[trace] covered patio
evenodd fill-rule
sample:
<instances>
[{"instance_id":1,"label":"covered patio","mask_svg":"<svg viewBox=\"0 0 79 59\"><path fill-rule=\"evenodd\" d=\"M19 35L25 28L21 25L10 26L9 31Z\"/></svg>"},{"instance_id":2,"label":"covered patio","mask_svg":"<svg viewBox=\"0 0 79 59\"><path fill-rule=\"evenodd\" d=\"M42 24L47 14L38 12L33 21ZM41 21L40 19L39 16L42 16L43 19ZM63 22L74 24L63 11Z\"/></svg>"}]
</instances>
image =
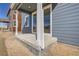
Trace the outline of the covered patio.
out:
<instances>
[{"instance_id":1,"label":"covered patio","mask_svg":"<svg viewBox=\"0 0 79 59\"><path fill-rule=\"evenodd\" d=\"M16 10L16 39L17 38L22 41L26 43L37 50L40 51L43 49L43 50L48 48L51 44L53 44L57 42L57 38L56 37L52 37L52 4L48 4L44 3L46 4L39 3L35 4L37 3L25 3L27 4L24 3L22 4L13 4L14 7L12 9ZM24 33L18 33L18 22L17 18L18 16L18 12L17 11L19 11L27 13L31 15L31 22L30 20L31 24L31 33L27 33L23 34ZM49 23L49 27L45 32L45 22L44 24L45 19L45 15L46 15L49 14L49 20L48 18ZM26 27L30 26L28 25L28 21L27 20L28 20L28 16L26 16L27 25ZM34 17L36 17L35 20L36 21L34 24ZM34 29L34 25L35 23L35 27Z\"/></svg>"},{"instance_id":2,"label":"covered patio","mask_svg":"<svg viewBox=\"0 0 79 59\"><path fill-rule=\"evenodd\" d=\"M36 37L34 34L20 34L16 36L17 38L25 42L26 43L27 41L27 45L28 44L32 47L38 50L39 50L38 47L39 47L37 42ZM44 49L46 49L52 44L56 43L57 41L55 37L52 38L48 33L45 33L44 36L45 37L44 44Z\"/></svg>"}]
</instances>

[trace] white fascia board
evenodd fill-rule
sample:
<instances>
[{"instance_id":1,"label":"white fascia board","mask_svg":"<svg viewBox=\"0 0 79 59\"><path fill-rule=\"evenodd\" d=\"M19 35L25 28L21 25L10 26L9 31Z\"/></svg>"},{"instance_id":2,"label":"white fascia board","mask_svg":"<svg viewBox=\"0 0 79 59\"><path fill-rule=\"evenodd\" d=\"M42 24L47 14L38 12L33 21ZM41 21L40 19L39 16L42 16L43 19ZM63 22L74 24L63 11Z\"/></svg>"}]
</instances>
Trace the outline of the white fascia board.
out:
<instances>
[{"instance_id":1,"label":"white fascia board","mask_svg":"<svg viewBox=\"0 0 79 59\"><path fill-rule=\"evenodd\" d=\"M16 8L19 9L22 5L23 3L22 3Z\"/></svg>"},{"instance_id":2,"label":"white fascia board","mask_svg":"<svg viewBox=\"0 0 79 59\"><path fill-rule=\"evenodd\" d=\"M16 3L12 3L10 7L12 10L13 8L15 4Z\"/></svg>"},{"instance_id":3,"label":"white fascia board","mask_svg":"<svg viewBox=\"0 0 79 59\"><path fill-rule=\"evenodd\" d=\"M49 7L50 9L51 4L48 5L43 7L44 10L48 9Z\"/></svg>"},{"instance_id":4,"label":"white fascia board","mask_svg":"<svg viewBox=\"0 0 79 59\"><path fill-rule=\"evenodd\" d=\"M13 9L19 4L19 5L16 9L16 10L20 8L21 7L23 3L20 4L18 3L12 3L10 7L12 9Z\"/></svg>"}]
</instances>

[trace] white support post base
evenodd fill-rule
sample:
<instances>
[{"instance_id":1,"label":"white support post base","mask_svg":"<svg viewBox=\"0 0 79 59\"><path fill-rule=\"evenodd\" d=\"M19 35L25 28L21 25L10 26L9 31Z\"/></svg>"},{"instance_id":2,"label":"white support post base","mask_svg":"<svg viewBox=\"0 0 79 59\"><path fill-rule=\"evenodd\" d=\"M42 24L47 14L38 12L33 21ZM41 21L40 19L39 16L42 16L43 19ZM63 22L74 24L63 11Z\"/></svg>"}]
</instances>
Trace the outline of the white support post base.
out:
<instances>
[{"instance_id":1,"label":"white support post base","mask_svg":"<svg viewBox=\"0 0 79 59\"><path fill-rule=\"evenodd\" d=\"M42 3L37 3L37 40L38 44L40 47L40 48L44 49L44 18L42 6Z\"/></svg>"}]
</instances>

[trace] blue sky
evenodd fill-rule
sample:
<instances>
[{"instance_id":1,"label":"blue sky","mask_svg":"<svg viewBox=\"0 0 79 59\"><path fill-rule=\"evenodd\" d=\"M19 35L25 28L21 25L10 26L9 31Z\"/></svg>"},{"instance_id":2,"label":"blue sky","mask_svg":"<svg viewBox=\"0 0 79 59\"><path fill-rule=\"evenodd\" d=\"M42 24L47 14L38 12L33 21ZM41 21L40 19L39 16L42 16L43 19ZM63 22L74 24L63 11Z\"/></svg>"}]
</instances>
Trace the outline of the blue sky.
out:
<instances>
[{"instance_id":1,"label":"blue sky","mask_svg":"<svg viewBox=\"0 0 79 59\"><path fill-rule=\"evenodd\" d=\"M10 4L8 3L0 3L0 17L1 19L8 18L7 15L7 13L9 9ZM6 27L8 25L5 23L1 23L0 21L0 27Z\"/></svg>"},{"instance_id":2,"label":"blue sky","mask_svg":"<svg viewBox=\"0 0 79 59\"><path fill-rule=\"evenodd\" d=\"M0 3L0 18L7 18L7 13L9 9L10 4L8 3Z\"/></svg>"}]
</instances>

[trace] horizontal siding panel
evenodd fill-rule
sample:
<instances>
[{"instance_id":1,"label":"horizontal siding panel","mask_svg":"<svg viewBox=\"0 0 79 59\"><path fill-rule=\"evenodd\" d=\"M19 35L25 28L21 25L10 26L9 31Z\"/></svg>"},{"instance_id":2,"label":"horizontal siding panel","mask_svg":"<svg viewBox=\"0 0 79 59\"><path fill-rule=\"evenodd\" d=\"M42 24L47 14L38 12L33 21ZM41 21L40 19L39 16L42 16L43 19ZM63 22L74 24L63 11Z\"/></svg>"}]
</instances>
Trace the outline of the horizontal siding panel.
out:
<instances>
[{"instance_id":1,"label":"horizontal siding panel","mask_svg":"<svg viewBox=\"0 0 79 59\"><path fill-rule=\"evenodd\" d=\"M72 24L78 24L79 22L79 21L77 21L71 20L73 21L70 20L65 22L63 20L62 22L60 21L59 23L55 22L57 23L54 22L53 24L66 24L64 23L69 24L71 23ZM79 20L79 19L78 18L78 20ZM71 22L69 22L69 21L70 21Z\"/></svg>"},{"instance_id":2,"label":"horizontal siding panel","mask_svg":"<svg viewBox=\"0 0 79 59\"><path fill-rule=\"evenodd\" d=\"M66 19L64 16L64 20L62 16L62 20L60 15L60 18L55 18L53 15L53 20L54 18L53 23L55 19L55 21L63 21L72 20L70 21L74 20L78 20L79 18L78 16L74 16L73 19L71 16L70 18L66 17ZM61 20L58 20L59 19Z\"/></svg>"},{"instance_id":3,"label":"horizontal siding panel","mask_svg":"<svg viewBox=\"0 0 79 59\"><path fill-rule=\"evenodd\" d=\"M52 15L52 30L53 36L57 37L58 38L58 42L59 41L70 44L79 46L79 4L77 3L73 4L67 3L69 4L65 3L64 4L62 3L63 4L60 3L58 4L57 5L54 9Z\"/></svg>"},{"instance_id":4,"label":"horizontal siding panel","mask_svg":"<svg viewBox=\"0 0 79 59\"><path fill-rule=\"evenodd\" d=\"M78 39L79 39L79 33L78 35L74 35L62 33L57 33L58 36L60 36L64 37L64 39L67 38ZM61 34L62 35L60 35L60 34Z\"/></svg>"},{"instance_id":5,"label":"horizontal siding panel","mask_svg":"<svg viewBox=\"0 0 79 59\"><path fill-rule=\"evenodd\" d=\"M63 11L56 12L55 14L60 15L66 14L69 12L65 13L65 11L69 11L71 9L71 11L69 13L73 13L79 11L79 10L75 10L78 8L79 8L79 6L77 6L74 8L73 9L74 5L72 8L65 9L63 9ZM61 14L59 14L60 12ZM73 11L74 10L76 11ZM54 10L54 12L55 12L55 11ZM64 13L62 13L62 12L63 12ZM53 12L53 14L54 14L54 13Z\"/></svg>"},{"instance_id":6,"label":"horizontal siding panel","mask_svg":"<svg viewBox=\"0 0 79 59\"><path fill-rule=\"evenodd\" d=\"M55 12L55 14L59 13L59 12L61 13L65 11L67 11L71 9L71 11L74 9L75 10L75 8L77 9L79 7L78 4L64 4L64 6L62 6L62 8L60 6L58 7L56 6L56 9L55 10L53 10ZM59 10L62 10L62 11L59 11ZM58 11L58 12L55 12L55 11ZM73 12L75 12L74 10ZM59 5L59 4L58 4ZM75 6L75 7L74 7ZM53 14L54 14L54 13Z\"/></svg>"},{"instance_id":7,"label":"horizontal siding panel","mask_svg":"<svg viewBox=\"0 0 79 59\"><path fill-rule=\"evenodd\" d=\"M55 27L57 27L57 26L58 25L58 27L62 27L62 26L65 27L79 27L77 24L79 24L79 23L71 23L71 26L69 22L69 24L67 23L62 23L64 24L60 23L59 24L54 24L53 25L54 28L54 25L56 25Z\"/></svg>"},{"instance_id":8,"label":"horizontal siding panel","mask_svg":"<svg viewBox=\"0 0 79 59\"><path fill-rule=\"evenodd\" d=\"M78 12L79 12L79 10L75 12L72 13L72 11L70 16L70 14L66 14L67 13L64 14L63 12L63 14L60 14L53 17L57 18L56 19L61 17L65 17L63 18L70 17L75 17L79 16ZM67 15L65 16L62 15L65 14L64 15ZM60 17L58 16L60 15Z\"/></svg>"},{"instance_id":9,"label":"horizontal siding panel","mask_svg":"<svg viewBox=\"0 0 79 59\"><path fill-rule=\"evenodd\" d=\"M72 41L66 40L64 40L62 39L57 41L62 42L68 44L79 46L79 42L74 42L74 45Z\"/></svg>"}]
</instances>

